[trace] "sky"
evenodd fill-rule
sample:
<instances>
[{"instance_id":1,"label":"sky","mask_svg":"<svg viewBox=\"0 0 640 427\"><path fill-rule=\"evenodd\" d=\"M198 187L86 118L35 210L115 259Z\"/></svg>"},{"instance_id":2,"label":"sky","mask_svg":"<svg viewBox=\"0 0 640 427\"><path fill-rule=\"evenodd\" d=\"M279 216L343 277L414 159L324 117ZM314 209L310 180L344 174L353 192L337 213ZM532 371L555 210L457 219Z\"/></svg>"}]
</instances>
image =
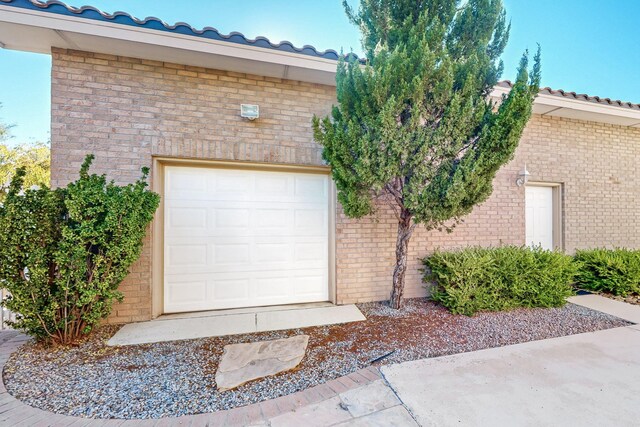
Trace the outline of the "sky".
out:
<instances>
[{"instance_id":1,"label":"sky","mask_svg":"<svg viewBox=\"0 0 640 427\"><path fill-rule=\"evenodd\" d=\"M503 0L512 26L511 36L503 57L505 68L504 79L514 79L518 62L525 49L535 50L538 42L542 47L542 86L640 103L640 30L640 0ZM285 39L297 46L312 45L319 50L329 49L361 52L359 31L348 22L339 0L184 0L180 1L136 0L67 0L67 4L78 7L89 4L107 12L122 10L140 18L154 16L169 23L186 22L197 28L211 26L224 33L238 31L250 38L263 35L275 43ZM0 49L0 122L12 125L12 143L47 141L49 137L50 115L50 57L46 55L12 51ZM358 0L349 0L354 6Z\"/></svg>"}]
</instances>

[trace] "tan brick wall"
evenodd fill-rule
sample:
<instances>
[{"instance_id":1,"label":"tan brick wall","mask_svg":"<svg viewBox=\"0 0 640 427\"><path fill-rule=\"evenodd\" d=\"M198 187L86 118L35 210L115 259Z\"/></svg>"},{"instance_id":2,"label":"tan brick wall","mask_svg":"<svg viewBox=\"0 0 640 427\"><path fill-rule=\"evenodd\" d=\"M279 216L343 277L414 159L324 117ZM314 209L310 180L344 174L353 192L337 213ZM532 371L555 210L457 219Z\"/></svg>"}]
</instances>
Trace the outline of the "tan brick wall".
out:
<instances>
[{"instance_id":1,"label":"tan brick wall","mask_svg":"<svg viewBox=\"0 0 640 427\"><path fill-rule=\"evenodd\" d=\"M411 242L405 296L423 296L426 292L421 281L419 257L423 257L436 248L453 248L470 245L525 244L525 199L524 187L516 187L515 180L525 164L531 175L531 181L562 183L564 249L571 254L575 249L608 246L640 247L640 175L637 171L640 158L640 129L553 117L534 115L525 130L514 159L499 171L494 182L494 191L488 200L479 206L450 234L417 228ZM339 280L339 303L349 303L389 298L392 271L395 261L395 217L385 209L377 217L354 221L339 213L337 225L339 239L337 245L337 276Z\"/></svg>"},{"instance_id":2,"label":"tan brick wall","mask_svg":"<svg viewBox=\"0 0 640 427\"><path fill-rule=\"evenodd\" d=\"M306 165L322 165L320 150L313 140L310 127L313 114L326 114L335 99L335 88L328 86L122 57L56 49L52 53L52 185L59 186L77 178L79 168L85 155L92 152L97 156L92 171L106 174L120 184L132 182L140 176L140 166L151 166L153 156L205 159L218 159ZM142 256L120 287L125 296L124 302L116 306L109 321L118 322L145 320L151 318L151 238L149 234ZM252 122L238 116L241 102L260 104L260 119Z\"/></svg>"},{"instance_id":3,"label":"tan brick wall","mask_svg":"<svg viewBox=\"0 0 640 427\"><path fill-rule=\"evenodd\" d=\"M334 101L335 87L128 58L55 49L53 53L52 88L52 185L63 185L74 179L85 154L95 153L94 171L105 173L119 183L128 183L138 178L140 166L151 166L152 156L232 160L321 166L320 150L311 136L310 121L313 114L326 114ZM406 296L423 295L417 258L437 247L456 247L468 245L522 244L524 239L524 190L515 186L515 177L526 162L534 180L564 182L565 240L567 250L600 245L640 246L640 222L634 159L640 158L640 130L563 119L535 116L527 128L515 160L500 171L494 183L495 191L489 200L480 206L451 234L417 230L411 245L411 260ZM391 271L394 262L395 224L393 216L383 208L375 218L348 220L338 211L336 235L337 296L340 304L388 298ZM121 287L126 301L116 306L110 322L127 322L151 318L151 239L149 235L143 255ZM239 118L239 103L260 104L261 120L250 122Z\"/></svg>"}]
</instances>

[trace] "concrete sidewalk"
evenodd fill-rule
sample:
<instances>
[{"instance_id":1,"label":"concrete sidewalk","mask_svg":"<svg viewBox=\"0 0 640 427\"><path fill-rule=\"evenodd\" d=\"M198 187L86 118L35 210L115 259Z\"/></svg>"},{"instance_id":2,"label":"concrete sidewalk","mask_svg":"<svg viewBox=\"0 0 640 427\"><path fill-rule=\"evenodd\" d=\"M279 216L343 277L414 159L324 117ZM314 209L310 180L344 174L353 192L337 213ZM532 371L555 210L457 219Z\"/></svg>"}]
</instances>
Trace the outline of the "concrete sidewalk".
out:
<instances>
[{"instance_id":1,"label":"concrete sidewalk","mask_svg":"<svg viewBox=\"0 0 640 427\"><path fill-rule=\"evenodd\" d=\"M640 306L627 303L604 297L594 294L572 296L567 300L571 303L575 304L594 310L606 313L628 321L633 323L640 324Z\"/></svg>"},{"instance_id":2,"label":"concrete sidewalk","mask_svg":"<svg viewBox=\"0 0 640 427\"><path fill-rule=\"evenodd\" d=\"M624 327L437 358L419 360L380 368L383 376L419 424L425 426L606 426L640 426L640 325ZM607 308L611 313L634 317L640 307L607 303L593 294L582 300L577 296L572 302L582 302Z\"/></svg>"}]
</instances>

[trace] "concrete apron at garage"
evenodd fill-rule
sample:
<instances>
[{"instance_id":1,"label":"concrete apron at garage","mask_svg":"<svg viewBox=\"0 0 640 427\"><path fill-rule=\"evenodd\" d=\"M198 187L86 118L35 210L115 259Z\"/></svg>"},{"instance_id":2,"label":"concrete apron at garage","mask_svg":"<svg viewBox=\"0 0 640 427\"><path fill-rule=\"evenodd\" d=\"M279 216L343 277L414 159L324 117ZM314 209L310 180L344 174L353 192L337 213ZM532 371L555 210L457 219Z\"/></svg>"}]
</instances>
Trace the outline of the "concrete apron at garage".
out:
<instances>
[{"instance_id":1,"label":"concrete apron at garage","mask_svg":"<svg viewBox=\"0 0 640 427\"><path fill-rule=\"evenodd\" d=\"M135 323L125 325L108 341L108 345L119 346L220 336L291 329L361 321L367 319L355 305L343 305L339 306L328 303L312 303L281 306L263 307L165 315L151 321Z\"/></svg>"}]
</instances>

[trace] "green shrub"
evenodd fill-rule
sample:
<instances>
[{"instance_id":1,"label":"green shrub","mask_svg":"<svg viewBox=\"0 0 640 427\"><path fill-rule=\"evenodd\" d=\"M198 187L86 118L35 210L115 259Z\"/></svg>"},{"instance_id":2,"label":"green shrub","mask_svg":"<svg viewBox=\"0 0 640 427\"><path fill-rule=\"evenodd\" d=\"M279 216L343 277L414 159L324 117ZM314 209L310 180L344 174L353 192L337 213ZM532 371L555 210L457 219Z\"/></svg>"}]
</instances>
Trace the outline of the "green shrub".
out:
<instances>
[{"instance_id":1,"label":"green shrub","mask_svg":"<svg viewBox=\"0 0 640 427\"><path fill-rule=\"evenodd\" d=\"M578 269L576 277L576 286L583 289L610 293L621 296L626 296L630 293L640 293L640 250L616 249L611 250L605 249L592 249L590 250L580 250L576 252L575 259Z\"/></svg>"},{"instance_id":2,"label":"green shrub","mask_svg":"<svg viewBox=\"0 0 640 427\"><path fill-rule=\"evenodd\" d=\"M534 248L506 246L495 248L469 248L448 252L437 251L432 255L424 259L424 283L435 283L431 298L449 309L452 313L470 315L480 311L498 311L521 307L554 307L564 305L567 297L573 294L571 283L576 269L570 257L561 253Z\"/></svg>"},{"instance_id":3,"label":"green shrub","mask_svg":"<svg viewBox=\"0 0 640 427\"><path fill-rule=\"evenodd\" d=\"M37 339L68 344L87 333L102 319L110 313L114 300L121 300L123 295L116 289L128 273L130 265L139 258L147 226L159 204L159 196L147 189L148 168L144 168L142 178L132 185L120 186L106 180L105 176L87 173L94 156L88 156L81 168L78 180L61 189L22 189L25 170L19 169L11 183L5 202L0 208L0 281L12 296L2 304L18 315L13 327L26 331Z\"/></svg>"}]
</instances>

